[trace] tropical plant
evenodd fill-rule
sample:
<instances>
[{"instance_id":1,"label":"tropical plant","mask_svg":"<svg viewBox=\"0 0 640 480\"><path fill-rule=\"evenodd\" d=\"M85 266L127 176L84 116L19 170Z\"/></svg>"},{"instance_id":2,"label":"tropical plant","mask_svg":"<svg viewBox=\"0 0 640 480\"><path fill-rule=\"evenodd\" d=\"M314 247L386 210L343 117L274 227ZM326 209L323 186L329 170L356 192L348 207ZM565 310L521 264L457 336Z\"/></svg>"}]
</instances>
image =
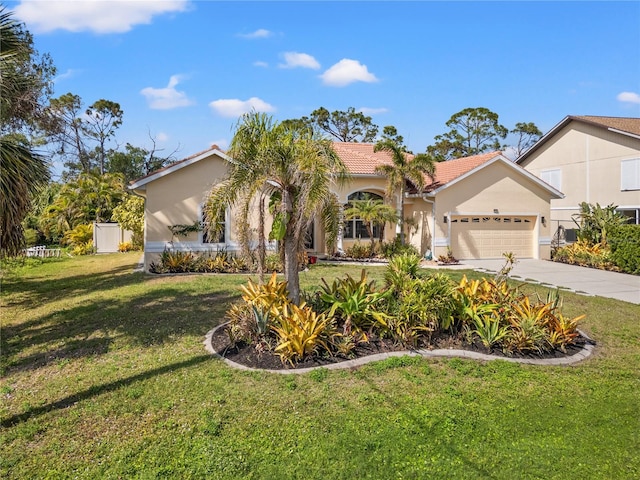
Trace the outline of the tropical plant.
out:
<instances>
[{"instance_id":1,"label":"tropical plant","mask_svg":"<svg viewBox=\"0 0 640 480\"><path fill-rule=\"evenodd\" d=\"M503 348L510 352L532 352L541 353L549 349L550 345L548 341L548 335L543 325L531 318L526 318L512 321L509 333L504 339Z\"/></svg>"},{"instance_id":2,"label":"tropical plant","mask_svg":"<svg viewBox=\"0 0 640 480\"><path fill-rule=\"evenodd\" d=\"M375 242L374 229L374 225L383 225L388 222L395 223L398 221L398 216L392 205L384 204L382 200L369 198L362 200L351 200L349 206L343 213L346 219L360 219L364 223L366 230L371 242L371 249L373 252Z\"/></svg>"},{"instance_id":3,"label":"tropical plant","mask_svg":"<svg viewBox=\"0 0 640 480\"><path fill-rule=\"evenodd\" d=\"M158 265L157 263L152 263L149 270L154 273L183 273L196 271L196 258L194 254L190 252L175 251L169 250L165 250L161 253Z\"/></svg>"},{"instance_id":4,"label":"tropical plant","mask_svg":"<svg viewBox=\"0 0 640 480\"><path fill-rule=\"evenodd\" d=\"M365 259L373 257L375 254L375 250L370 243L368 244L364 244L358 241L357 241L345 249L344 254L346 257L354 259Z\"/></svg>"},{"instance_id":5,"label":"tropical plant","mask_svg":"<svg viewBox=\"0 0 640 480\"><path fill-rule=\"evenodd\" d=\"M577 327L579 322L583 320L586 316L585 314L572 318L565 317L562 313L559 312L549 317L546 327L548 331L548 341L553 348L558 348L563 351L566 351L566 347L571 344L574 343L579 334Z\"/></svg>"},{"instance_id":6,"label":"tropical plant","mask_svg":"<svg viewBox=\"0 0 640 480\"><path fill-rule=\"evenodd\" d=\"M121 202L112 210L111 220L118 222L121 228L133 232L132 242L135 247L142 247L143 243L144 221L144 199L138 196L129 194L124 194Z\"/></svg>"},{"instance_id":7,"label":"tropical plant","mask_svg":"<svg viewBox=\"0 0 640 480\"><path fill-rule=\"evenodd\" d=\"M336 241L338 229L338 212L337 199L330 189L336 181L340 183L348 178L348 170L334 152L329 141L320 139L311 131L277 123L268 115L253 112L243 116L237 126L228 153L235 161L230 163L228 176L211 191L204 208L210 233L215 236L228 205L239 204L247 219L250 211L249 206L256 196L267 195L277 192L281 199L278 211L284 220L283 248L284 252L284 274L288 284L290 298L297 303L300 295L298 253L302 248L308 226L315 216L326 228L328 244ZM248 236L242 236L244 242L248 241Z\"/></svg>"},{"instance_id":8,"label":"tropical plant","mask_svg":"<svg viewBox=\"0 0 640 480\"><path fill-rule=\"evenodd\" d=\"M433 180L435 179L435 160L430 156L426 154L420 154L413 156L408 154L404 146L393 139L388 138L377 143L374 148L374 152L384 151L389 153L391 157L391 163L378 165L375 169L376 173L385 176L387 180L386 191L387 198L397 193L399 200L398 216L403 224L404 222L404 206L406 186L407 181L411 182L419 191L422 191L426 185L425 176ZM404 225L401 225L400 234L400 240L403 245L405 242L405 238Z\"/></svg>"},{"instance_id":9,"label":"tropical plant","mask_svg":"<svg viewBox=\"0 0 640 480\"><path fill-rule=\"evenodd\" d=\"M93 240L88 240L90 241L75 244L75 245L71 251L71 255L76 256L87 255L95 253L95 249L93 244Z\"/></svg>"},{"instance_id":10,"label":"tropical plant","mask_svg":"<svg viewBox=\"0 0 640 480\"><path fill-rule=\"evenodd\" d=\"M289 303L287 285L287 281L278 281L276 273L274 272L267 283L263 284L254 283L250 278L246 286L241 286L242 296L243 300L247 303L258 307L262 310L272 310L275 316L280 315L283 306Z\"/></svg>"},{"instance_id":11,"label":"tropical plant","mask_svg":"<svg viewBox=\"0 0 640 480\"><path fill-rule=\"evenodd\" d=\"M425 278L406 278L399 289L390 297L388 310L389 314L388 328L394 337L407 344L415 345L419 338L437 331L451 328L457 307L453 294L455 285L446 275L435 274Z\"/></svg>"},{"instance_id":12,"label":"tropical plant","mask_svg":"<svg viewBox=\"0 0 640 480\"><path fill-rule=\"evenodd\" d=\"M288 303L283 306L282 313L270 327L278 335L278 342L274 350L281 358L283 362L288 360L292 365L294 361L303 359L307 356L317 352L320 347L330 353L329 343L332 337L337 333L330 318L324 314L319 314L304 304L298 306L292 303Z\"/></svg>"},{"instance_id":13,"label":"tropical plant","mask_svg":"<svg viewBox=\"0 0 640 480\"><path fill-rule=\"evenodd\" d=\"M0 141L0 255L7 255L12 256L18 254L24 246L24 232L22 223L31 207L31 200L38 191L49 179L49 171L44 158L37 154L27 145L12 136L1 136Z\"/></svg>"},{"instance_id":14,"label":"tropical plant","mask_svg":"<svg viewBox=\"0 0 640 480\"><path fill-rule=\"evenodd\" d=\"M65 232L64 239L65 243L73 247L80 245L86 244L88 242L93 240L93 225L89 224L82 224L77 226L73 229Z\"/></svg>"},{"instance_id":15,"label":"tropical plant","mask_svg":"<svg viewBox=\"0 0 640 480\"><path fill-rule=\"evenodd\" d=\"M491 348L496 344L500 342L508 336L510 332L507 326L501 324L500 319L492 315L488 315L484 315L474 316L473 321L474 328L471 332L476 334L486 348Z\"/></svg>"},{"instance_id":16,"label":"tropical plant","mask_svg":"<svg viewBox=\"0 0 640 480\"><path fill-rule=\"evenodd\" d=\"M410 282L419 276L421 258L417 255L412 253L407 253L393 256L389 261L385 270L384 277L387 286L397 292L403 291Z\"/></svg>"},{"instance_id":17,"label":"tropical plant","mask_svg":"<svg viewBox=\"0 0 640 480\"><path fill-rule=\"evenodd\" d=\"M324 279L320 298L325 303L329 318L338 315L343 322L343 331L345 335L351 334L352 329L358 332L370 331L375 327L386 327L388 317L382 310L382 304L391 292L383 292L376 290L374 280L369 281L365 270L363 269L359 280L348 275L341 279L335 279L330 286Z\"/></svg>"},{"instance_id":18,"label":"tropical plant","mask_svg":"<svg viewBox=\"0 0 640 480\"><path fill-rule=\"evenodd\" d=\"M628 222L628 218L621 213L617 211L617 206L612 204L602 208L598 202L594 205L581 201L579 213L573 215L573 221L578 227L577 237L591 245L600 244L606 246L608 242L608 233L612 230Z\"/></svg>"}]
</instances>

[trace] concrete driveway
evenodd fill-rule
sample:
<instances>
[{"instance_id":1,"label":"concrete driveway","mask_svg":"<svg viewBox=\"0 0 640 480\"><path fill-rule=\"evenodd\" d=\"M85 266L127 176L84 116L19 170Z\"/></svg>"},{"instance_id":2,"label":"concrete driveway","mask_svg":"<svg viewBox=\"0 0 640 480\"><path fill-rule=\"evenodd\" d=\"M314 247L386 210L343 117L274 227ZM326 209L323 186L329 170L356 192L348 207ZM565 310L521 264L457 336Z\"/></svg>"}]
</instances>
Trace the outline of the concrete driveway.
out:
<instances>
[{"instance_id":1,"label":"concrete driveway","mask_svg":"<svg viewBox=\"0 0 640 480\"><path fill-rule=\"evenodd\" d=\"M618 273L542 260L523 259L518 261L510 274L511 278L532 283L537 283L551 287L557 287L590 296L598 296L612 298L640 305L640 276ZM500 270L504 265L504 260L468 260L460 261L463 265L478 271L494 273Z\"/></svg>"}]
</instances>

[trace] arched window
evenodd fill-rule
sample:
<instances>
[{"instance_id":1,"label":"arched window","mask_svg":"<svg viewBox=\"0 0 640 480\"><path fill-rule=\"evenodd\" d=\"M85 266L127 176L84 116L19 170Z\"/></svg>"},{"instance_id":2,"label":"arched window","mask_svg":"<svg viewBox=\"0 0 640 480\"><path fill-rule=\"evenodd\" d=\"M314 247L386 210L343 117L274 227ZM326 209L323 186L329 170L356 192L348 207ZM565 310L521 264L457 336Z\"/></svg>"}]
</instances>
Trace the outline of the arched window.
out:
<instances>
[{"instance_id":1,"label":"arched window","mask_svg":"<svg viewBox=\"0 0 640 480\"><path fill-rule=\"evenodd\" d=\"M344 220L343 239L368 239L369 237L366 227L362 219L356 218ZM383 201L383 197L377 194L369 192L360 191L352 194L348 197L349 202L363 200L378 200ZM382 238L383 225L378 224L374 224L373 229L373 234L374 238ZM351 204L347 203L344 208L350 208Z\"/></svg>"}]
</instances>

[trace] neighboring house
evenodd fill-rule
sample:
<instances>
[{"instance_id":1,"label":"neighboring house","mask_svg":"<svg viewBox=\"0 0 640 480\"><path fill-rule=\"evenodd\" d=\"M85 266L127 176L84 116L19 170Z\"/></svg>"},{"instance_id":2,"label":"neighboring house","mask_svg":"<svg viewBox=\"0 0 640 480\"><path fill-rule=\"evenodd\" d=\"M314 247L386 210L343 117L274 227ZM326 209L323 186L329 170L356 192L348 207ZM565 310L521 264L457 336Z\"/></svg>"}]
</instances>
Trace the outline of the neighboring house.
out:
<instances>
[{"instance_id":1,"label":"neighboring house","mask_svg":"<svg viewBox=\"0 0 640 480\"><path fill-rule=\"evenodd\" d=\"M567 240L573 240L572 231L576 226L571 217L578 213L581 202L606 206L613 204L630 219L630 223L640 224L640 118L603 117L599 116L567 116L521 156L515 162L565 194L563 198L551 200L551 218L555 236L560 226L568 230Z\"/></svg>"},{"instance_id":2,"label":"neighboring house","mask_svg":"<svg viewBox=\"0 0 640 480\"><path fill-rule=\"evenodd\" d=\"M423 192L410 191L405 200L405 216L412 219L406 239L422 253L431 252L434 257L446 254L449 248L458 259L481 258L501 258L504 252L513 251L518 258L550 258L551 231L549 223L550 201L563 197L560 192L497 152L438 163L435 178ZM197 154L133 182L129 188L145 198L145 269L166 249L197 251L225 248L231 252L238 249L233 212L227 212L224 238L210 240L201 232L193 232L182 238L175 238L169 227L177 225L189 225L202 220L202 204L211 187L226 176L228 162L233 161L215 145L209 150ZM335 190L340 202L346 204L367 194L384 199L386 179L375 173L375 165L392 162L388 152L374 152L374 144L350 143L334 143L334 149L351 172L352 180L347 186ZM346 221L337 249L345 249L357 241L366 241L367 233L360 220ZM320 254L328 253L320 225L314 225L310 230L308 250ZM388 241L395 237L396 230L387 225L383 232L374 231ZM398 198L386 199L398 206Z\"/></svg>"}]
</instances>

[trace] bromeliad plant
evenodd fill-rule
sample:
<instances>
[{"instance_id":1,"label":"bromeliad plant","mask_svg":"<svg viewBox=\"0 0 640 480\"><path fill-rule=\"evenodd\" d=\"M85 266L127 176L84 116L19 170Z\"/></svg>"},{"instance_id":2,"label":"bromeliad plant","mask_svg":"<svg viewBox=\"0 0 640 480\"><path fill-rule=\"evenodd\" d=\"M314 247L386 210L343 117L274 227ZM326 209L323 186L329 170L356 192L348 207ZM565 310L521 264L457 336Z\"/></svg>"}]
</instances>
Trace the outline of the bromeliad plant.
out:
<instances>
[{"instance_id":1,"label":"bromeliad plant","mask_svg":"<svg viewBox=\"0 0 640 480\"><path fill-rule=\"evenodd\" d=\"M292 303L288 303L284 305L281 313L270 327L278 335L278 343L274 350L283 360L293 364L294 361L300 360L322 349L331 354L330 345L331 341L337 334L331 318L323 314L318 314L305 304L298 306Z\"/></svg>"},{"instance_id":2,"label":"bromeliad plant","mask_svg":"<svg viewBox=\"0 0 640 480\"><path fill-rule=\"evenodd\" d=\"M336 279L330 286L324 279L320 298L328 310L328 317L338 316L343 324L343 331L344 335L350 335L352 330L362 334L371 333L374 329L387 326L388 315L383 311L383 304L389 295L390 291L385 292L375 289L375 281L369 281L365 270L363 268L359 281L348 275L342 279Z\"/></svg>"}]
</instances>

